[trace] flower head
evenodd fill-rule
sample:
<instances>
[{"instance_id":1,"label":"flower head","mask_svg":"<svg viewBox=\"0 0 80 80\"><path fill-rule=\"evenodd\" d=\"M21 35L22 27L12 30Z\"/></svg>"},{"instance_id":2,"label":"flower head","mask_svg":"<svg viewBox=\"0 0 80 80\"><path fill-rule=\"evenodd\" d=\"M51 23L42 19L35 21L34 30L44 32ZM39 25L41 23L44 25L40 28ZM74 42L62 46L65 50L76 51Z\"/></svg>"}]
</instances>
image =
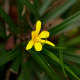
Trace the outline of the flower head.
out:
<instances>
[{"instance_id":1,"label":"flower head","mask_svg":"<svg viewBox=\"0 0 80 80\"><path fill-rule=\"evenodd\" d=\"M41 51L42 50L42 45L43 43L48 44L52 46L55 46L53 43L47 40L44 40L42 38L45 38L45 39L48 38L50 33L48 31L43 31L40 33L40 30L41 30L41 21L38 20L36 24L36 30L35 31L32 31L31 35L32 39L29 41L29 43L27 44L27 46L26 46L26 50L28 50L31 49L33 46L34 45L36 51ZM40 33L40 34L39 33Z\"/></svg>"}]
</instances>

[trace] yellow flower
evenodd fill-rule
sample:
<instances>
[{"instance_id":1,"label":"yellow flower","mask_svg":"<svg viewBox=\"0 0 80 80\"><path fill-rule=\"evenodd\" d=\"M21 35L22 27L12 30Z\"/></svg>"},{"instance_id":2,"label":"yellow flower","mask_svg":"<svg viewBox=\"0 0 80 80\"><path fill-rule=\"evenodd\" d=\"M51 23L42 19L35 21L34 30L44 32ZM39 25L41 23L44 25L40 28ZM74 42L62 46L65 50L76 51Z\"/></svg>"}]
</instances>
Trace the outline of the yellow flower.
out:
<instances>
[{"instance_id":1,"label":"yellow flower","mask_svg":"<svg viewBox=\"0 0 80 80\"><path fill-rule=\"evenodd\" d=\"M42 43L48 44L52 46L55 46L53 43L47 40L43 40L40 38L48 38L50 33L47 31L42 31L39 35L39 33L41 29L41 21L38 20L36 24L36 30L34 31L32 31L31 36L32 38L29 42L26 47L26 51L27 50L31 49L34 44L34 46L36 51L41 51L42 49Z\"/></svg>"}]
</instances>

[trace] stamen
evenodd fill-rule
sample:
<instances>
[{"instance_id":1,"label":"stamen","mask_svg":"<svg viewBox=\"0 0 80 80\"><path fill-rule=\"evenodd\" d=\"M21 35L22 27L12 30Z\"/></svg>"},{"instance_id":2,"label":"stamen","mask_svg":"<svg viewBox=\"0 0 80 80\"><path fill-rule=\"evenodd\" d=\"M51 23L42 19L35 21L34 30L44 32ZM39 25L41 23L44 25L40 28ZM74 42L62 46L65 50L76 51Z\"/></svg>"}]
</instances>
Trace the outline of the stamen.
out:
<instances>
[{"instance_id":1,"label":"stamen","mask_svg":"<svg viewBox=\"0 0 80 80\"><path fill-rule=\"evenodd\" d=\"M39 40L40 42L40 39Z\"/></svg>"}]
</instances>

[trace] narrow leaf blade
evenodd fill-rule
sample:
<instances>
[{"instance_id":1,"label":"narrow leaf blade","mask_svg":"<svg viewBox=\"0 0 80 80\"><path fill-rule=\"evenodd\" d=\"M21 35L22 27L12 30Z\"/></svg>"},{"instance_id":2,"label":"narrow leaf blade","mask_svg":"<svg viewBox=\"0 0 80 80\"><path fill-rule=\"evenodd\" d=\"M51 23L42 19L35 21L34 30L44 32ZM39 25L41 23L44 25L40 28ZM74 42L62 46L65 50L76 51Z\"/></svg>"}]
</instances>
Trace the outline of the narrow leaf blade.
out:
<instances>
[{"instance_id":1,"label":"narrow leaf blade","mask_svg":"<svg viewBox=\"0 0 80 80\"><path fill-rule=\"evenodd\" d=\"M65 76L67 77L64 67L63 62L63 49L59 49L60 58L60 62ZM64 37L62 33L59 40L59 47L63 47L63 45Z\"/></svg>"},{"instance_id":2,"label":"narrow leaf blade","mask_svg":"<svg viewBox=\"0 0 80 80\"><path fill-rule=\"evenodd\" d=\"M16 27L14 23L7 13L0 7L0 15L9 26L10 30L14 33L17 33L17 31Z\"/></svg>"},{"instance_id":3,"label":"narrow leaf blade","mask_svg":"<svg viewBox=\"0 0 80 80\"><path fill-rule=\"evenodd\" d=\"M51 67L45 59L41 54L41 53L31 50L28 51L31 53L33 53L32 57L38 62L38 63L45 71L52 79L57 80L61 80L59 78Z\"/></svg>"},{"instance_id":4,"label":"narrow leaf blade","mask_svg":"<svg viewBox=\"0 0 80 80\"><path fill-rule=\"evenodd\" d=\"M75 23L75 22L79 22L80 20L80 11L70 17L68 18L64 21L58 25L48 30L50 32L50 36L52 36L52 35L60 33L60 32L65 30L66 28L71 27L69 26ZM76 26L75 25L75 27L76 27ZM73 28L73 27L72 26L72 28Z\"/></svg>"},{"instance_id":5,"label":"narrow leaf blade","mask_svg":"<svg viewBox=\"0 0 80 80\"><path fill-rule=\"evenodd\" d=\"M45 0L41 6L40 5L39 11L39 13L41 16L44 12L49 6L53 0Z\"/></svg>"},{"instance_id":6,"label":"narrow leaf blade","mask_svg":"<svg viewBox=\"0 0 80 80\"><path fill-rule=\"evenodd\" d=\"M19 54L13 61L11 65L10 71L16 74L18 74L19 69L21 61L22 61L21 56L21 54ZM15 65L16 65L16 66L15 67Z\"/></svg>"},{"instance_id":7,"label":"narrow leaf blade","mask_svg":"<svg viewBox=\"0 0 80 80\"><path fill-rule=\"evenodd\" d=\"M43 21L48 21L53 19L57 17L63 13L68 9L76 2L79 0L68 0L60 6L52 12L47 15L43 17Z\"/></svg>"},{"instance_id":8,"label":"narrow leaf blade","mask_svg":"<svg viewBox=\"0 0 80 80\"><path fill-rule=\"evenodd\" d=\"M0 59L0 66L6 63L17 56L19 53L18 49L17 51L18 47L18 45L16 48L2 56Z\"/></svg>"},{"instance_id":9,"label":"narrow leaf blade","mask_svg":"<svg viewBox=\"0 0 80 80\"><path fill-rule=\"evenodd\" d=\"M56 60L57 57L50 51L45 48L44 49L43 48L44 54L48 55L50 57L54 60L59 64L60 64L60 60L58 59ZM68 66L64 64L64 68L70 73L77 79L79 80L80 78L71 70ZM58 60L58 61L57 62L57 60Z\"/></svg>"},{"instance_id":10,"label":"narrow leaf blade","mask_svg":"<svg viewBox=\"0 0 80 80\"><path fill-rule=\"evenodd\" d=\"M20 0L23 4L27 6L31 12L35 15L36 18L40 20L40 17L38 12L35 8L29 1L30 0Z\"/></svg>"}]
</instances>

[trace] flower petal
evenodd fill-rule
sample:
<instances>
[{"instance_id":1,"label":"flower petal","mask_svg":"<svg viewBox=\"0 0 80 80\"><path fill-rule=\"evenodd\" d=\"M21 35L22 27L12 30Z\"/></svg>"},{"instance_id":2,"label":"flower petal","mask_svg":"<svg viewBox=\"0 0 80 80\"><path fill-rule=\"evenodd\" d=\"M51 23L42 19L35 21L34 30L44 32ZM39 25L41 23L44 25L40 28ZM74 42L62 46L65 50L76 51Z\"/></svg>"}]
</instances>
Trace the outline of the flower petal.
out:
<instances>
[{"instance_id":1,"label":"flower petal","mask_svg":"<svg viewBox=\"0 0 80 80\"><path fill-rule=\"evenodd\" d=\"M27 50L31 49L34 44L35 43L31 40L30 40L26 47L26 51Z\"/></svg>"},{"instance_id":2,"label":"flower petal","mask_svg":"<svg viewBox=\"0 0 80 80\"><path fill-rule=\"evenodd\" d=\"M36 27L35 34L38 35L41 29L41 21L38 20L36 24Z\"/></svg>"},{"instance_id":3,"label":"flower petal","mask_svg":"<svg viewBox=\"0 0 80 80\"><path fill-rule=\"evenodd\" d=\"M43 43L48 44L55 47L55 46L56 45L51 42L47 40L42 40L39 42Z\"/></svg>"},{"instance_id":4,"label":"flower petal","mask_svg":"<svg viewBox=\"0 0 80 80\"><path fill-rule=\"evenodd\" d=\"M34 45L36 51L41 51L42 49L42 44L40 42L36 42Z\"/></svg>"},{"instance_id":5,"label":"flower petal","mask_svg":"<svg viewBox=\"0 0 80 80\"><path fill-rule=\"evenodd\" d=\"M39 35L40 38L45 38L49 37L49 34L51 34L47 31L42 31Z\"/></svg>"},{"instance_id":6,"label":"flower petal","mask_svg":"<svg viewBox=\"0 0 80 80\"><path fill-rule=\"evenodd\" d=\"M31 35L32 37L32 41L35 36L35 31L32 31Z\"/></svg>"}]
</instances>

